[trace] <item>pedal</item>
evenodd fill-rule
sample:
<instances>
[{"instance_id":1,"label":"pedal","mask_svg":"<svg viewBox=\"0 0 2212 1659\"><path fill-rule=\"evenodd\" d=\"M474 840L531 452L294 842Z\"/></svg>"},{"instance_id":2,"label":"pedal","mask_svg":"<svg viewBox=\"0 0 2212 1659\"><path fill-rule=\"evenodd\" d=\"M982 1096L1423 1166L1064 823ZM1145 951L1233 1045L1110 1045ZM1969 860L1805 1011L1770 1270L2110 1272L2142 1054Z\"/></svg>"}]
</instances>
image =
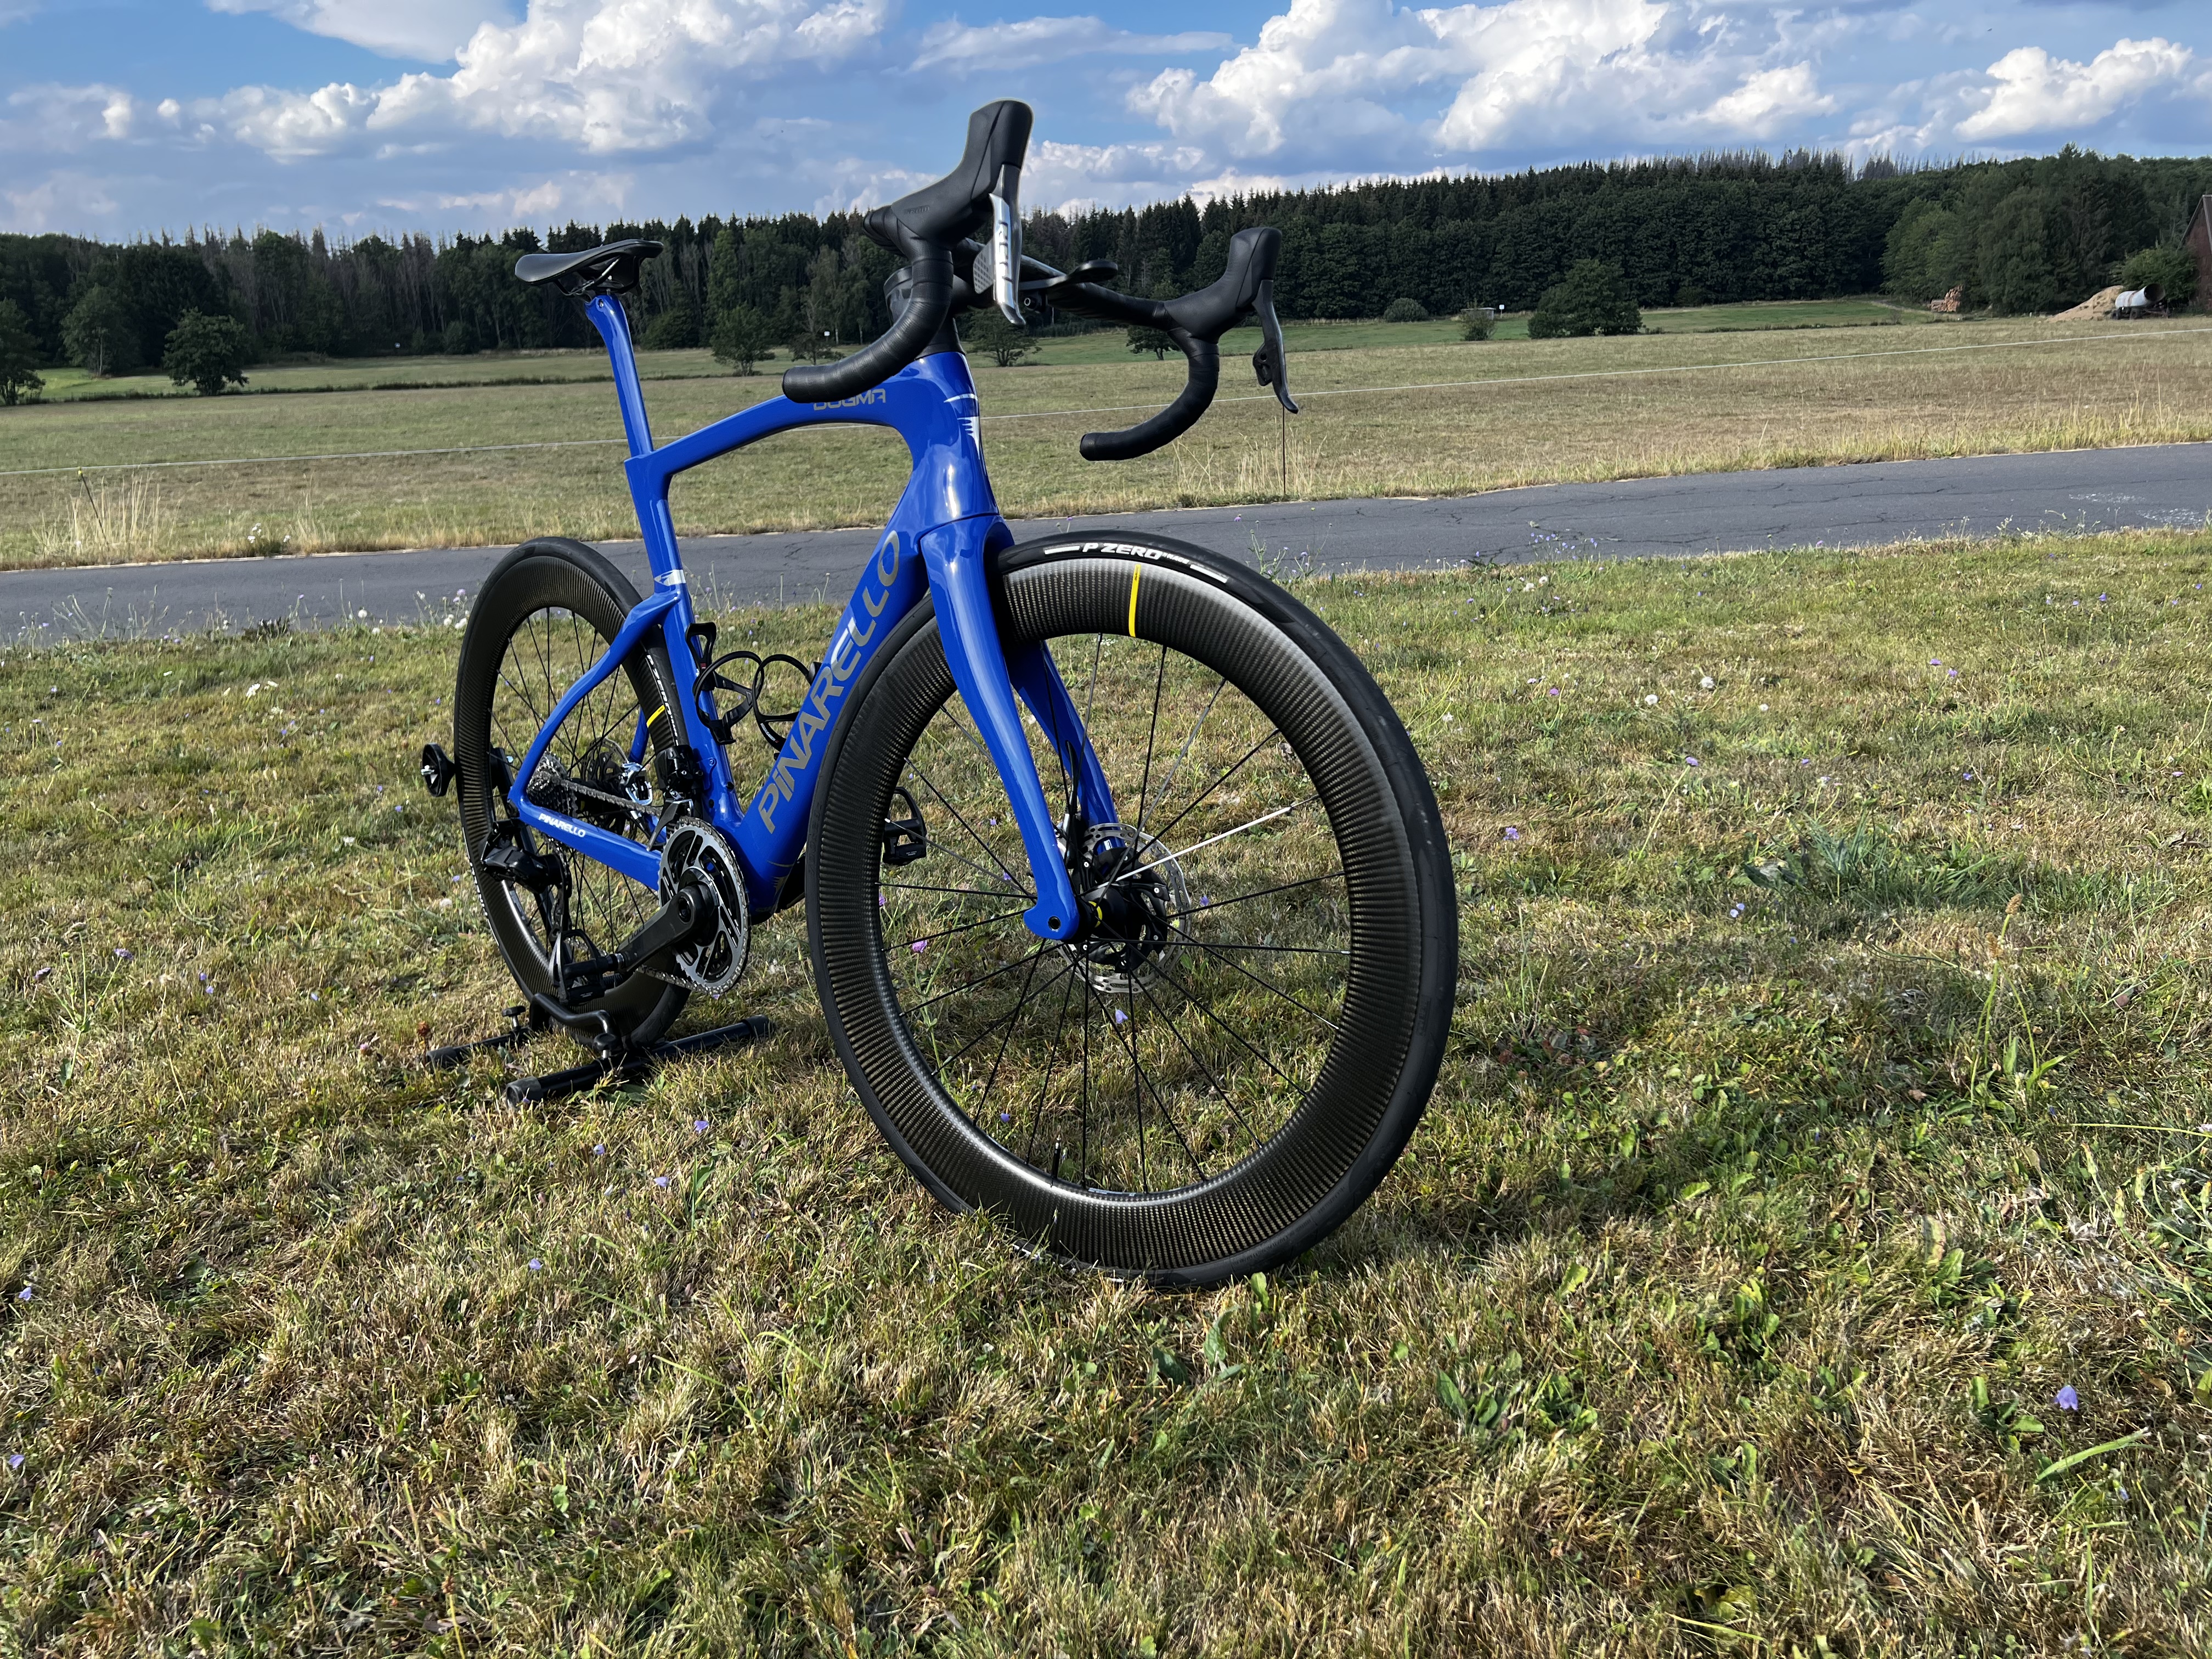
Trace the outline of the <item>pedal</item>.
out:
<instances>
[{"instance_id":1,"label":"pedal","mask_svg":"<svg viewBox=\"0 0 2212 1659\"><path fill-rule=\"evenodd\" d=\"M421 751L420 776L428 793L434 798L445 798L457 772L456 765L440 744L431 743L424 744Z\"/></svg>"},{"instance_id":2,"label":"pedal","mask_svg":"<svg viewBox=\"0 0 2212 1659\"><path fill-rule=\"evenodd\" d=\"M903 801L908 817L885 819L882 831L882 861L887 867L901 868L924 858L928 852L927 830L917 803L903 785L894 788L894 799Z\"/></svg>"},{"instance_id":3,"label":"pedal","mask_svg":"<svg viewBox=\"0 0 2212 1659\"><path fill-rule=\"evenodd\" d=\"M495 823L480 865L496 878L535 893L559 884L565 876L559 861L540 855L528 842L524 828L518 820L504 819Z\"/></svg>"}]
</instances>

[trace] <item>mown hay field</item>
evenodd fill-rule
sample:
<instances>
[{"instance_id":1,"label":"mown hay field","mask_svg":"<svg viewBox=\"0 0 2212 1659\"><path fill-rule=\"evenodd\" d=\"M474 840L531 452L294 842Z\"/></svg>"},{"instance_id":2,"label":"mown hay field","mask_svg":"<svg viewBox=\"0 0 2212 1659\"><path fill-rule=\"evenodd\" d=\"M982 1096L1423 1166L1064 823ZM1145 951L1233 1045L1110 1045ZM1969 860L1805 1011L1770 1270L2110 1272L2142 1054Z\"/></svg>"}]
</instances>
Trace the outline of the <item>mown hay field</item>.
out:
<instances>
[{"instance_id":1,"label":"mown hay field","mask_svg":"<svg viewBox=\"0 0 2212 1659\"><path fill-rule=\"evenodd\" d=\"M1290 499L1462 493L1516 484L1753 467L2212 439L2212 325L2185 319L2141 325L1972 322L1937 326L1656 334L1607 339L1367 345L1295 355L1291 379L1305 412L1285 422L1234 358L1214 413L1169 449L1127 465L1089 465L1075 452L1084 431L1133 423L1170 399L1184 370L1149 358L976 368L986 409L985 444L1004 510L1016 517ZM266 552L510 543L545 532L603 538L635 536L611 386L556 375L591 372L588 357L526 360L541 383L434 386L282 395L59 402L0 410L0 568ZM679 529L690 534L882 523L908 475L906 450L889 431L855 428L790 434L685 475L672 495ZM710 375L705 354L656 354L647 401L660 438L674 437L775 391L773 376ZM161 468L154 463L244 459L252 465ZM252 459L367 454L368 459Z\"/></svg>"},{"instance_id":2,"label":"mown hay field","mask_svg":"<svg viewBox=\"0 0 2212 1659\"><path fill-rule=\"evenodd\" d=\"M1299 591L1372 661L1431 769L1455 848L1464 951L1454 1039L1432 1107L1397 1171L1339 1235L1270 1279L1169 1297L1028 1260L987 1223L937 1211L878 1139L847 1088L811 1000L798 914L764 927L735 1005L778 1022L773 1041L551 1107L503 1105L496 1066L432 1075L411 1054L492 1029L510 994L463 889L451 810L413 787L414 748L449 729L450 629L84 644L0 659L0 1647L42 1654L164 1651L1682 1654L2185 1653L2212 1647L2212 1380L2210 881L2212 537L2200 532L1312 581ZM764 641L811 649L829 616L801 608L726 618Z\"/></svg>"}]
</instances>

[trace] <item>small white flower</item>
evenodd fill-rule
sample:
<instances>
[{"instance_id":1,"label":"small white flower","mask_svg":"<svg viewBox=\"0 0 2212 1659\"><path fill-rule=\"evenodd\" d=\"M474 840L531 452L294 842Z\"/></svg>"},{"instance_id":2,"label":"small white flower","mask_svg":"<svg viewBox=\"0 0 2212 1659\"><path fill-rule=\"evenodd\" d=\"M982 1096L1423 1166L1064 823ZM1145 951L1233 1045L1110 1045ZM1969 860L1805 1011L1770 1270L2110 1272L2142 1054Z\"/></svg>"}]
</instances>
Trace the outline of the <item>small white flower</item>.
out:
<instances>
[{"instance_id":1,"label":"small white flower","mask_svg":"<svg viewBox=\"0 0 2212 1659\"><path fill-rule=\"evenodd\" d=\"M1647 694L1644 700L1645 706L1656 706L1660 701L1656 694Z\"/></svg>"},{"instance_id":2,"label":"small white flower","mask_svg":"<svg viewBox=\"0 0 2212 1659\"><path fill-rule=\"evenodd\" d=\"M1700 689L1709 691L1714 690L1716 683L1713 678L1710 676L1701 677L1700 684Z\"/></svg>"}]
</instances>

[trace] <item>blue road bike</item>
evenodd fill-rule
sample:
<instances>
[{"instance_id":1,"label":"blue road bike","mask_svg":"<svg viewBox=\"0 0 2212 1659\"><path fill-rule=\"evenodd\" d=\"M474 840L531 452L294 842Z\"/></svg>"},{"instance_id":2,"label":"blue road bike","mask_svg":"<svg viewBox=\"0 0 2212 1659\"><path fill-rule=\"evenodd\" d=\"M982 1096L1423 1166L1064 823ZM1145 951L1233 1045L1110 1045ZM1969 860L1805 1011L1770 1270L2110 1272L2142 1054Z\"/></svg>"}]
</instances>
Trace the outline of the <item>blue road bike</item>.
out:
<instances>
[{"instance_id":1,"label":"blue road bike","mask_svg":"<svg viewBox=\"0 0 2212 1659\"><path fill-rule=\"evenodd\" d=\"M588 544L548 538L518 547L480 587L459 655L453 752L425 751L433 788L455 780L466 849L489 928L534 1013L610 1051L636 1054L660 1042L693 993L725 994L744 971L752 928L804 901L817 987L836 1048L883 1137L940 1201L988 1211L1040 1249L1117 1273L1196 1285L1268 1267L1323 1238L1370 1194L1402 1150L1429 1098L1446 1038L1456 975L1456 919L1446 846L1430 784L1397 717L1352 651L1291 594L1235 561L1164 538L1070 533L1018 544L994 501L957 318L991 307L1017 323L1029 303L1169 331L1190 363L1176 402L1136 428L1084 438L1086 459L1123 459L1168 443L1204 414L1218 385L1220 336L1247 314L1262 328L1255 371L1291 410L1271 292L1278 233L1241 232L1219 282L1171 301L1115 294L1103 261L1064 274L1021 254L1018 186L1032 116L1010 101L977 111L957 171L869 216L868 232L901 254L889 331L850 357L786 372L783 394L664 445L652 440L622 300L658 246L636 240L520 260L520 280L554 284L582 302L608 349L630 454L626 466L653 580L647 597ZM908 443L914 472L817 665L719 648L714 623L696 617L670 514L669 486L684 470L793 428L852 422L890 427ZM748 722L775 751L756 780L732 753ZM793 708L765 708L771 678L805 675Z\"/></svg>"}]
</instances>

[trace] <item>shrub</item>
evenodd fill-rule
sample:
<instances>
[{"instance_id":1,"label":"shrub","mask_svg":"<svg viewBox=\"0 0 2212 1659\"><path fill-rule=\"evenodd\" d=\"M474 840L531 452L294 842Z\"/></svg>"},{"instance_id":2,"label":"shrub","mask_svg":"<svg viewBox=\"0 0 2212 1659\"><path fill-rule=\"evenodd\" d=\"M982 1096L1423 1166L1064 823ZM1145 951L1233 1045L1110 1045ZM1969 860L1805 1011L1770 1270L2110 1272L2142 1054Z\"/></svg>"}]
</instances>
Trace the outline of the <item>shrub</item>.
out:
<instances>
[{"instance_id":1,"label":"shrub","mask_svg":"<svg viewBox=\"0 0 2212 1659\"><path fill-rule=\"evenodd\" d=\"M36 371L36 349L27 316L13 301L0 300L0 404L11 406L40 391L46 383Z\"/></svg>"},{"instance_id":2,"label":"shrub","mask_svg":"<svg viewBox=\"0 0 2212 1659\"><path fill-rule=\"evenodd\" d=\"M964 349L988 353L999 368L1018 367L1029 355L1037 349L1036 343L1027 331L1009 323L995 307L988 305L972 315L963 331Z\"/></svg>"},{"instance_id":3,"label":"shrub","mask_svg":"<svg viewBox=\"0 0 2212 1659\"><path fill-rule=\"evenodd\" d=\"M1642 328L1641 317L1619 266L1595 259L1584 259L1573 265L1562 281L1546 290L1529 323L1530 338L1636 333Z\"/></svg>"},{"instance_id":4,"label":"shrub","mask_svg":"<svg viewBox=\"0 0 2212 1659\"><path fill-rule=\"evenodd\" d=\"M2194 258L2187 250L2172 243L2142 249L2130 255L2121 267L2118 281L2130 291L2154 283L2162 290L2163 301L2169 309L2179 311L2188 306L2195 297L2197 276Z\"/></svg>"},{"instance_id":5,"label":"shrub","mask_svg":"<svg viewBox=\"0 0 2212 1659\"><path fill-rule=\"evenodd\" d=\"M1462 339L1468 341L1486 341L1492 337L1497 317L1492 307L1474 305L1462 313Z\"/></svg>"},{"instance_id":6,"label":"shrub","mask_svg":"<svg viewBox=\"0 0 2212 1659\"><path fill-rule=\"evenodd\" d=\"M243 369L250 358L250 343L245 327L231 317L206 314L195 310L186 312L167 339L161 368L174 384L191 384L201 395L212 396L222 392L229 384L246 385L247 378Z\"/></svg>"},{"instance_id":7,"label":"shrub","mask_svg":"<svg viewBox=\"0 0 2212 1659\"><path fill-rule=\"evenodd\" d=\"M457 319L447 325L440 337L440 349L443 355L455 356L470 355L474 349L470 330L465 322Z\"/></svg>"},{"instance_id":8,"label":"shrub","mask_svg":"<svg viewBox=\"0 0 2212 1659\"><path fill-rule=\"evenodd\" d=\"M644 349L655 350L692 349L701 344L698 313L688 298L680 298L671 307L652 319L645 328L641 343Z\"/></svg>"},{"instance_id":9,"label":"shrub","mask_svg":"<svg viewBox=\"0 0 2212 1659\"><path fill-rule=\"evenodd\" d=\"M1419 301L1408 297L1400 297L1390 301L1382 313L1382 320L1388 323L1412 323L1429 320L1430 314Z\"/></svg>"},{"instance_id":10,"label":"shrub","mask_svg":"<svg viewBox=\"0 0 2212 1659\"><path fill-rule=\"evenodd\" d=\"M753 306L739 302L726 312L715 329L710 342L715 357L741 374L751 375L757 362L772 355L773 331L768 319Z\"/></svg>"},{"instance_id":11,"label":"shrub","mask_svg":"<svg viewBox=\"0 0 2212 1659\"><path fill-rule=\"evenodd\" d=\"M1675 301L1677 307L1684 308L1701 307L1711 303L1709 292L1694 281L1685 281L1678 289Z\"/></svg>"}]
</instances>

